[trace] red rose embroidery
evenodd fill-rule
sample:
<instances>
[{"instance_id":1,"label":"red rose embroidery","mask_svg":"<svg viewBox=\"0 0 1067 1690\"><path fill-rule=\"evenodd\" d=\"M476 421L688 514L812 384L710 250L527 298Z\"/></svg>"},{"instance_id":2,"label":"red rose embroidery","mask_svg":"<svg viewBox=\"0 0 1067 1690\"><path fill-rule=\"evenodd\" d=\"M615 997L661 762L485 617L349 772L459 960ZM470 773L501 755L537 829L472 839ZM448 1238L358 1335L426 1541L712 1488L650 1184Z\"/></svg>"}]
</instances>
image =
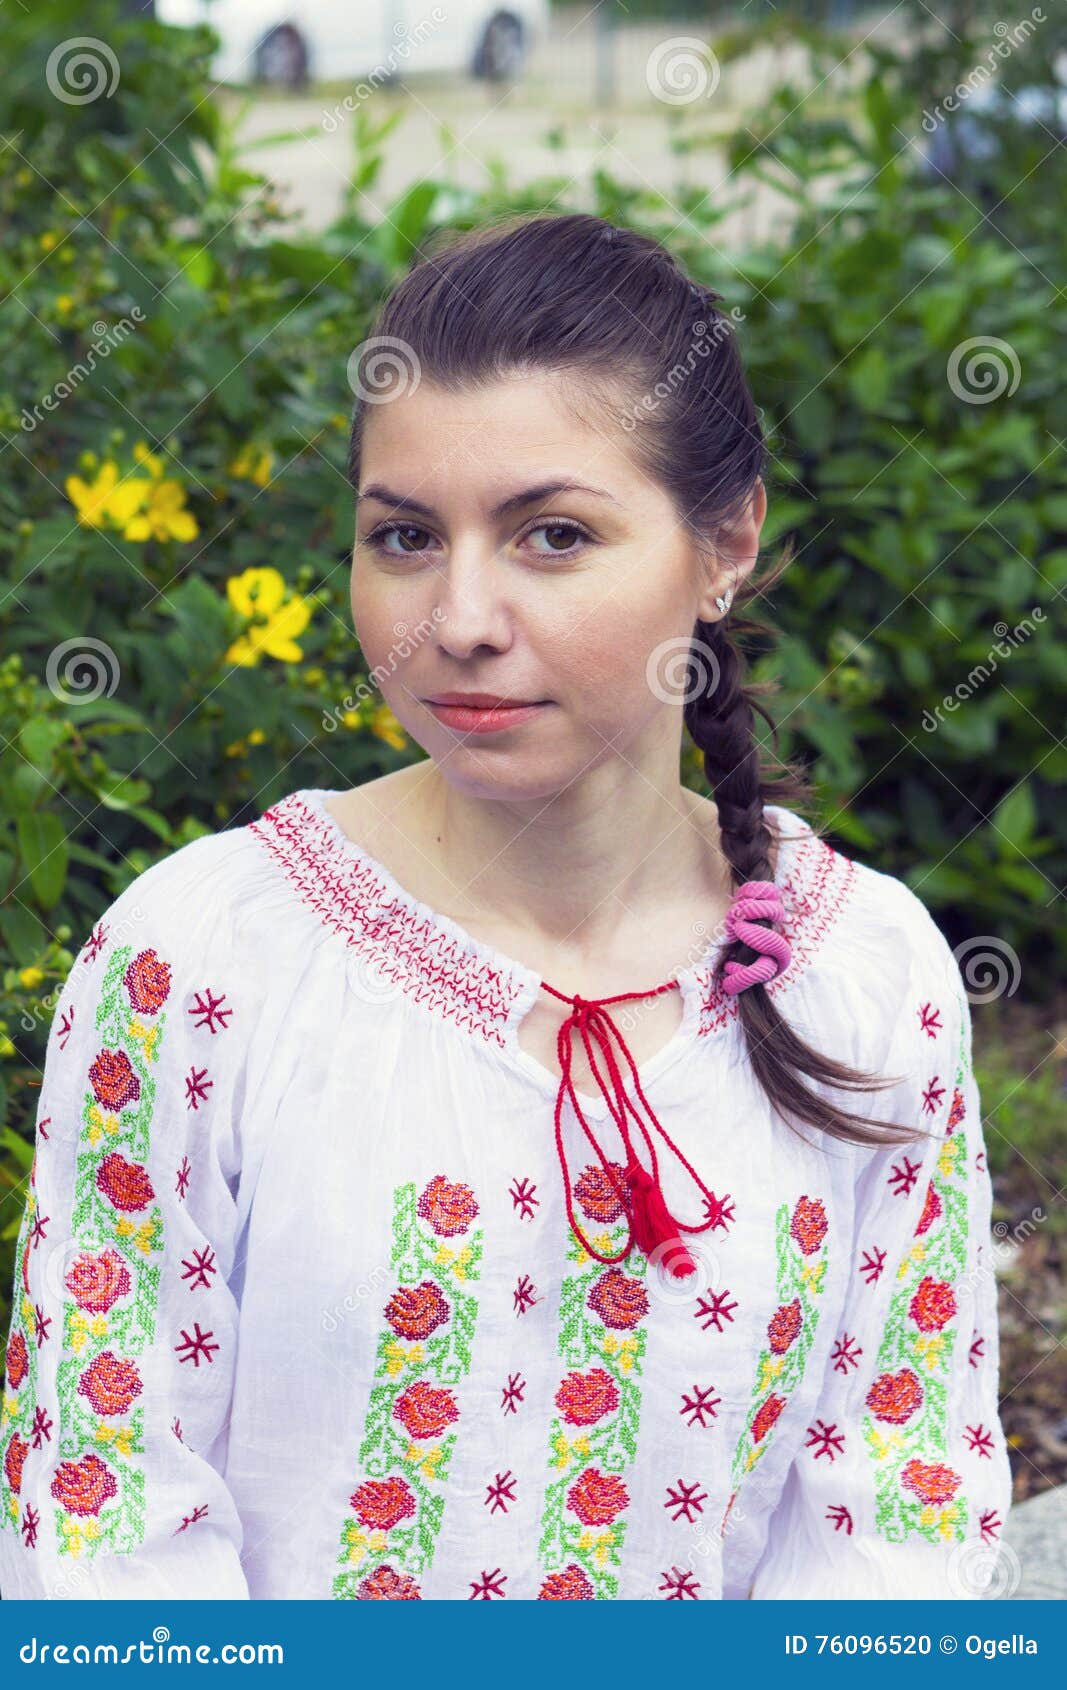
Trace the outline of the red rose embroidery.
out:
<instances>
[{"instance_id":1,"label":"red rose embroidery","mask_svg":"<svg viewBox=\"0 0 1067 1690\"><path fill-rule=\"evenodd\" d=\"M112 1051L105 1048L100 1051L89 1070L89 1079L99 1104L113 1113L117 1113L140 1098L140 1082L126 1053L122 1050Z\"/></svg>"},{"instance_id":2,"label":"red rose embroidery","mask_svg":"<svg viewBox=\"0 0 1067 1690\"><path fill-rule=\"evenodd\" d=\"M383 1480L371 1479L361 1484L353 1494L350 1501L361 1524L369 1529L387 1531L404 1518L415 1516L417 1500L404 1478L392 1477Z\"/></svg>"},{"instance_id":3,"label":"red rose embroidery","mask_svg":"<svg viewBox=\"0 0 1067 1690\"><path fill-rule=\"evenodd\" d=\"M360 1582L356 1595L358 1600L422 1600L418 1583L409 1575L397 1572L389 1563L383 1563L371 1574Z\"/></svg>"},{"instance_id":4,"label":"red rose embroidery","mask_svg":"<svg viewBox=\"0 0 1067 1690\"><path fill-rule=\"evenodd\" d=\"M904 1487L910 1490L924 1503L929 1505L948 1503L962 1482L962 1477L946 1465L924 1463L916 1457L907 1462L902 1471L901 1482Z\"/></svg>"},{"instance_id":5,"label":"red rose embroidery","mask_svg":"<svg viewBox=\"0 0 1067 1690\"><path fill-rule=\"evenodd\" d=\"M424 1340L439 1326L448 1321L450 1314L449 1305L436 1284L430 1280L424 1280L414 1287L400 1287L389 1300L383 1311L396 1336L412 1341Z\"/></svg>"},{"instance_id":6,"label":"red rose embroidery","mask_svg":"<svg viewBox=\"0 0 1067 1690\"><path fill-rule=\"evenodd\" d=\"M590 1164L583 1171L574 1186L574 1194L588 1218L601 1223L612 1223L624 1213L625 1205L620 1199L616 1186L624 1192L628 1189L623 1168L616 1162L608 1162L611 1178L601 1164Z\"/></svg>"},{"instance_id":7,"label":"red rose embroidery","mask_svg":"<svg viewBox=\"0 0 1067 1690\"><path fill-rule=\"evenodd\" d=\"M802 1196L798 1199L790 1225L790 1234L798 1244L803 1254L810 1255L819 1249L828 1227L823 1201Z\"/></svg>"},{"instance_id":8,"label":"red rose embroidery","mask_svg":"<svg viewBox=\"0 0 1067 1690\"><path fill-rule=\"evenodd\" d=\"M549 1574L542 1585L539 1594L538 1600L593 1600L595 1595L593 1586L588 1576L582 1568L573 1562L560 1571Z\"/></svg>"},{"instance_id":9,"label":"red rose embroidery","mask_svg":"<svg viewBox=\"0 0 1067 1690\"><path fill-rule=\"evenodd\" d=\"M169 995L171 983L171 971L169 965L161 960L153 949L144 950L131 962L124 975L124 980L132 1007L141 1014L156 1014Z\"/></svg>"},{"instance_id":10,"label":"red rose embroidery","mask_svg":"<svg viewBox=\"0 0 1067 1690\"><path fill-rule=\"evenodd\" d=\"M895 1424L904 1424L917 1410L923 1401L923 1391L919 1380L912 1370L905 1368L896 1373L886 1373L874 1380L866 1396L866 1403L876 1418Z\"/></svg>"},{"instance_id":11,"label":"red rose embroidery","mask_svg":"<svg viewBox=\"0 0 1067 1690\"><path fill-rule=\"evenodd\" d=\"M17 1390L28 1372L28 1352L25 1338L21 1330L16 1330L12 1335L7 1347L6 1360L6 1373L12 1388Z\"/></svg>"},{"instance_id":12,"label":"red rose embroidery","mask_svg":"<svg viewBox=\"0 0 1067 1690\"><path fill-rule=\"evenodd\" d=\"M650 1304L642 1282L613 1267L597 1280L590 1291L587 1300L588 1305L607 1327L624 1330L633 1328L648 1312Z\"/></svg>"},{"instance_id":13,"label":"red rose embroidery","mask_svg":"<svg viewBox=\"0 0 1067 1690\"><path fill-rule=\"evenodd\" d=\"M119 1298L128 1294L131 1288L131 1276L125 1263L114 1249L108 1248L99 1255L84 1253L77 1257L64 1282L79 1307L91 1313L107 1313Z\"/></svg>"},{"instance_id":14,"label":"red rose embroidery","mask_svg":"<svg viewBox=\"0 0 1067 1690\"><path fill-rule=\"evenodd\" d=\"M567 1492L567 1503L585 1526L600 1526L610 1524L627 1506L630 1499L625 1484L618 1476L603 1473L596 1468L591 1467L586 1469Z\"/></svg>"},{"instance_id":15,"label":"red rose embroidery","mask_svg":"<svg viewBox=\"0 0 1067 1690\"><path fill-rule=\"evenodd\" d=\"M50 1486L51 1494L70 1513L81 1516L97 1516L106 1501L117 1494L118 1486L114 1473L94 1454L86 1454L77 1461L64 1461L60 1463Z\"/></svg>"},{"instance_id":16,"label":"red rose embroidery","mask_svg":"<svg viewBox=\"0 0 1067 1690\"><path fill-rule=\"evenodd\" d=\"M782 1412L787 1399L771 1393L765 1400L753 1418L751 1430L753 1443L758 1444L774 1425Z\"/></svg>"},{"instance_id":17,"label":"red rose embroidery","mask_svg":"<svg viewBox=\"0 0 1067 1690\"><path fill-rule=\"evenodd\" d=\"M915 1230L915 1236L921 1236L928 1230L933 1221L940 1217L942 1210L942 1205L940 1197L932 1182L929 1182L922 1214Z\"/></svg>"},{"instance_id":18,"label":"red rose embroidery","mask_svg":"<svg viewBox=\"0 0 1067 1690\"><path fill-rule=\"evenodd\" d=\"M412 1383L394 1403L393 1414L413 1438L427 1438L440 1436L449 1424L458 1420L459 1412L453 1393L446 1388L436 1387L426 1380Z\"/></svg>"},{"instance_id":19,"label":"red rose embroidery","mask_svg":"<svg viewBox=\"0 0 1067 1690\"><path fill-rule=\"evenodd\" d=\"M143 1389L142 1380L134 1364L118 1357L110 1349L101 1352L83 1372L77 1387L78 1392L87 1398L96 1412L102 1415L124 1414Z\"/></svg>"},{"instance_id":20,"label":"red rose embroidery","mask_svg":"<svg viewBox=\"0 0 1067 1690\"><path fill-rule=\"evenodd\" d=\"M949 1115L946 1125L946 1137L954 1132L956 1127L965 1116L965 1106L962 1092L959 1087L955 1087Z\"/></svg>"},{"instance_id":21,"label":"red rose embroidery","mask_svg":"<svg viewBox=\"0 0 1067 1690\"><path fill-rule=\"evenodd\" d=\"M428 1222L438 1236L452 1236L467 1231L480 1210L472 1190L465 1184L452 1184L440 1173L430 1181L418 1199L417 1213Z\"/></svg>"},{"instance_id":22,"label":"red rose embroidery","mask_svg":"<svg viewBox=\"0 0 1067 1690\"><path fill-rule=\"evenodd\" d=\"M620 1395L616 1381L603 1369L597 1368L587 1373L571 1371L557 1389L555 1401L564 1420L572 1425L592 1425L619 1407Z\"/></svg>"},{"instance_id":23,"label":"red rose embroidery","mask_svg":"<svg viewBox=\"0 0 1067 1690\"><path fill-rule=\"evenodd\" d=\"M768 1327L769 1346L774 1354L783 1354L794 1341L802 1328L802 1317L799 1299L794 1299L792 1303L780 1306L770 1320Z\"/></svg>"},{"instance_id":24,"label":"red rose embroidery","mask_svg":"<svg viewBox=\"0 0 1067 1690\"><path fill-rule=\"evenodd\" d=\"M142 1209L156 1196L146 1168L142 1164L128 1161L117 1151L113 1151L101 1162L96 1175L96 1185L103 1195L118 1209L129 1212Z\"/></svg>"},{"instance_id":25,"label":"red rose embroidery","mask_svg":"<svg viewBox=\"0 0 1067 1690\"><path fill-rule=\"evenodd\" d=\"M909 1305L909 1314L917 1326L925 1332L940 1331L955 1315L958 1308L951 1284L925 1276L918 1286Z\"/></svg>"},{"instance_id":26,"label":"red rose embroidery","mask_svg":"<svg viewBox=\"0 0 1067 1690\"><path fill-rule=\"evenodd\" d=\"M20 1491L23 1467L29 1444L16 1433L13 1433L6 1450L4 1460L4 1470L10 1489L17 1495Z\"/></svg>"}]
</instances>

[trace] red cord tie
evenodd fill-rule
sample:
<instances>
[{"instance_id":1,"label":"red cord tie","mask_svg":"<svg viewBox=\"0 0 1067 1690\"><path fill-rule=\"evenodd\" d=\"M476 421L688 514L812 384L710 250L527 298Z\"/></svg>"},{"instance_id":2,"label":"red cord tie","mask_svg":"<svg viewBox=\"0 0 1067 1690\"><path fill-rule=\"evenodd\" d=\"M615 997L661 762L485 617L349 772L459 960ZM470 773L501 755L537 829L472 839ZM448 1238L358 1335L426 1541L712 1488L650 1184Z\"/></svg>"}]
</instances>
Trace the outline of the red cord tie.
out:
<instances>
[{"instance_id":1,"label":"red cord tie","mask_svg":"<svg viewBox=\"0 0 1067 1690\"><path fill-rule=\"evenodd\" d=\"M673 979L651 992L631 992L597 1000L564 994L542 981L544 988L573 1007L556 1035L561 1078L555 1106L556 1143L563 1177L569 1224L588 1254L605 1265L627 1258L635 1244L647 1256L659 1251L658 1260L679 1278L696 1272L696 1263L679 1234L703 1232L715 1222L715 1199L657 1119L644 1094L632 1056L618 1028L602 1006L613 1002L651 997L678 985ZM597 1251L581 1232L575 1216L570 1178L562 1141L562 1109L564 1096L569 1094L579 1124L601 1164L609 1182L628 1213L628 1234L625 1246L611 1257ZM708 1218L701 1226L677 1222L669 1211L660 1182L655 1142L627 1092L611 1041L613 1035L630 1066L634 1088L651 1125L684 1166L707 1200ZM589 1064L619 1130L626 1152L626 1192L620 1191L608 1159L583 1114L571 1079L572 1031L576 1026L580 1030ZM641 1164L629 1136L628 1114L642 1130L652 1169ZM589 1035L595 1035L610 1075L610 1091L598 1067Z\"/></svg>"}]
</instances>

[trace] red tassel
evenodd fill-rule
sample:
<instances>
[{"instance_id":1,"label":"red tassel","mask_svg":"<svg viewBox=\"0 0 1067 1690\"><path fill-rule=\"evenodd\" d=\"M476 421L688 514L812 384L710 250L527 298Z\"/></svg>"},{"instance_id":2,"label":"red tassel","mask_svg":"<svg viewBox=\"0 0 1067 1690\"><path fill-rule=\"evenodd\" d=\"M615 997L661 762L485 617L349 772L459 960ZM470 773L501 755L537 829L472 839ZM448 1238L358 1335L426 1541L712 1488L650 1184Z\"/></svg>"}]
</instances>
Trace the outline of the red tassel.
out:
<instances>
[{"instance_id":1,"label":"red tassel","mask_svg":"<svg viewBox=\"0 0 1067 1690\"><path fill-rule=\"evenodd\" d=\"M627 1172L633 1201L632 1226L634 1240L645 1255L649 1256L661 1246L665 1247L658 1258L673 1276L681 1278L696 1272L696 1264L680 1236L677 1227L668 1209L660 1186L647 1169L635 1162Z\"/></svg>"}]
</instances>

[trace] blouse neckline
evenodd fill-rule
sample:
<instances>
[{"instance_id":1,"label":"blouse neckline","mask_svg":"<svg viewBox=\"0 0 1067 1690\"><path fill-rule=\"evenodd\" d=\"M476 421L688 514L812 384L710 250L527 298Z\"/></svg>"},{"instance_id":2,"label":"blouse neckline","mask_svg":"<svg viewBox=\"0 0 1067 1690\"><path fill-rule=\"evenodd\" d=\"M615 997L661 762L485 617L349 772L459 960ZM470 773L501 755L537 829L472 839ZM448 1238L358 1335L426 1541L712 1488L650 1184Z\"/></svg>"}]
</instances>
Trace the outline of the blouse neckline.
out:
<instances>
[{"instance_id":1,"label":"blouse neckline","mask_svg":"<svg viewBox=\"0 0 1067 1690\"><path fill-rule=\"evenodd\" d=\"M302 901L314 908L325 925L354 945L402 990L445 1019L496 1046L499 1054L549 1097L556 1097L560 1080L518 1043L518 1028L541 991L541 974L471 933L403 887L389 869L347 834L325 804L328 799L341 797L346 789L300 788L271 806L249 829L279 863ZM804 818L773 804L765 806L780 833L775 876L785 911L784 929L793 947L789 968L766 988L773 993L795 982L849 891L855 865L818 837ZM699 1040L722 1032L737 1021L738 1001L711 983L715 961L727 938L716 932L697 960L674 971L682 997L682 1017L671 1038L636 1070L644 1090ZM577 1091L584 1114L593 1119L607 1115L607 1100ZM640 989L620 982L619 992Z\"/></svg>"}]
</instances>

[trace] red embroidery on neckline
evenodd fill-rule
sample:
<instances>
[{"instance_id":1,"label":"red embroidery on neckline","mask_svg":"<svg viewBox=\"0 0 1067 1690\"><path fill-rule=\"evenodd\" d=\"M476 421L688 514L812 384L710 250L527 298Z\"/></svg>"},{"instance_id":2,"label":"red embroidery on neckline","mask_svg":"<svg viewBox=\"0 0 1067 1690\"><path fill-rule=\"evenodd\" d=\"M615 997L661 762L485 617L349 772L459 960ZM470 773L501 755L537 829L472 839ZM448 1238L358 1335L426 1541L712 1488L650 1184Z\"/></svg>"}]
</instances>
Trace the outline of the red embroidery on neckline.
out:
<instances>
[{"instance_id":1,"label":"red embroidery on neckline","mask_svg":"<svg viewBox=\"0 0 1067 1690\"><path fill-rule=\"evenodd\" d=\"M298 897L319 915L322 922L371 959L383 974L414 1000L490 1042L505 1048L511 1041L507 1031L517 1000L540 977L472 936L404 890L388 872L346 834L324 806L327 789L299 789L273 805L248 829L278 862ZM773 995L789 987L802 974L841 914L855 882L856 864L820 839L801 817L783 811L794 826L780 848L787 856L778 877L785 914L783 929L793 949L789 968L763 988ZM721 1031L738 1017L738 1000L711 985L712 962L703 960L691 969L700 991L699 1038Z\"/></svg>"}]
</instances>

